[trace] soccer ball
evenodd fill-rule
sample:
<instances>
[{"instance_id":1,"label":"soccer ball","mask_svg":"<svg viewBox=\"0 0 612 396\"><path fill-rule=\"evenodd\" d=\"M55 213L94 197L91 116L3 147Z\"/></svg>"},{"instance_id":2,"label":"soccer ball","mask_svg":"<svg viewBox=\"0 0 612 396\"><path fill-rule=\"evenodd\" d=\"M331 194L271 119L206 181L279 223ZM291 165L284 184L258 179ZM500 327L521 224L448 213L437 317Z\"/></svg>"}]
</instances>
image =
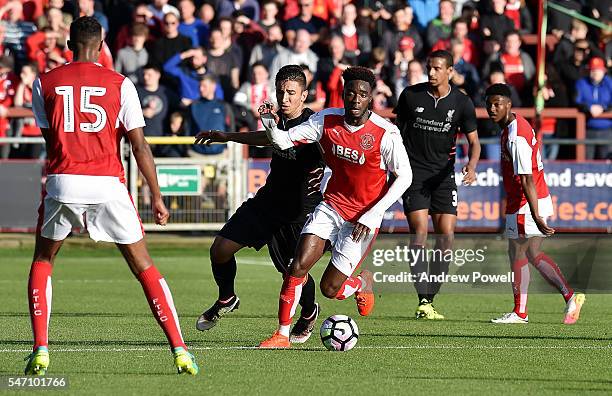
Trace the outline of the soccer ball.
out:
<instances>
[{"instance_id":1,"label":"soccer ball","mask_svg":"<svg viewBox=\"0 0 612 396\"><path fill-rule=\"evenodd\" d=\"M334 351L347 351L353 348L357 343L359 335L359 330L354 320L345 315L333 315L324 320L320 329L320 334L323 345L329 350Z\"/></svg>"}]
</instances>

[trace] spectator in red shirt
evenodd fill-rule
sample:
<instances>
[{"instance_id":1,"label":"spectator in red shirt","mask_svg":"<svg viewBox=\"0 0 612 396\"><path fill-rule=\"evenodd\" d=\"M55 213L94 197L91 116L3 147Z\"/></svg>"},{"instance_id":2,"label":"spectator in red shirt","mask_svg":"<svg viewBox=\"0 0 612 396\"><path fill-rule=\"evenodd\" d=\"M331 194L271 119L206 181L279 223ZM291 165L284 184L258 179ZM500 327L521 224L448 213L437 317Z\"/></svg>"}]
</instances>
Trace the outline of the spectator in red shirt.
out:
<instances>
[{"instance_id":1,"label":"spectator in red shirt","mask_svg":"<svg viewBox=\"0 0 612 396\"><path fill-rule=\"evenodd\" d=\"M320 18L328 23L328 25L332 25L336 20L340 18L342 6L343 2L338 0L313 0L312 12L314 16ZM300 15L300 0L285 0L283 8L282 20L286 22L290 19Z\"/></svg>"},{"instance_id":2,"label":"spectator in red shirt","mask_svg":"<svg viewBox=\"0 0 612 396\"><path fill-rule=\"evenodd\" d=\"M341 21L338 27L332 33L343 37L345 48L345 55L354 60L368 58L372 48L371 38L370 37L369 32L359 29L355 23L357 19L357 9L352 3L348 3L344 7L342 12Z\"/></svg>"},{"instance_id":3,"label":"spectator in red shirt","mask_svg":"<svg viewBox=\"0 0 612 396\"><path fill-rule=\"evenodd\" d=\"M32 85L37 76L37 65L34 63L27 63L21 67L20 80L15 91L14 102L14 106L28 108L32 108ZM36 125L33 117L28 117L24 118L17 118L12 120L13 137L34 137L41 136L40 130ZM44 144L22 144L13 146L10 153L10 158L40 158L44 148Z\"/></svg>"},{"instance_id":4,"label":"spectator in red shirt","mask_svg":"<svg viewBox=\"0 0 612 396\"><path fill-rule=\"evenodd\" d=\"M36 63L39 72L42 73L51 70L60 65L66 63L66 51L59 47L58 44L59 33L55 32L50 26L44 28L40 31L35 33L27 39L26 44L28 51L28 57L31 61Z\"/></svg>"},{"instance_id":5,"label":"spectator in red shirt","mask_svg":"<svg viewBox=\"0 0 612 396\"><path fill-rule=\"evenodd\" d=\"M147 41L151 42L161 36L161 21L154 18L153 14L149 8L145 3L139 3L134 9L132 16L132 23L122 26L117 33L115 38L114 49L116 54L120 49L132 44L131 41L131 26L137 23L144 23L149 29L149 35Z\"/></svg>"},{"instance_id":6,"label":"spectator in red shirt","mask_svg":"<svg viewBox=\"0 0 612 396\"><path fill-rule=\"evenodd\" d=\"M508 0L506 5L504 14L512 20L514 24L515 29L519 31L522 34L528 34L533 32L532 16L529 10L525 5L524 0Z\"/></svg>"},{"instance_id":7,"label":"spectator in red shirt","mask_svg":"<svg viewBox=\"0 0 612 396\"><path fill-rule=\"evenodd\" d=\"M535 66L530 56L525 52L521 48L522 41L517 31L512 31L506 35L504 43L504 51L500 56L500 60L503 66L504 73L508 82L516 88L519 92L523 92L526 87L528 82L531 81L535 74Z\"/></svg>"},{"instance_id":8,"label":"spectator in red shirt","mask_svg":"<svg viewBox=\"0 0 612 396\"><path fill-rule=\"evenodd\" d=\"M522 42L519 33L516 31L507 32L504 42L504 49L500 54L494 55L488 60L483 70L483 75L488 75L494 64L503 70L507 83L515 87L523 99L528 95L531 95L531 91L528 88L529 83L535 75L535 66L533 61L529 55L521 49Z\"/></svg>"},{"instance_id":9,"label":"spectator in red shirt","mask_svg":"<svg viewBox=\"0 0 612 396\"><path fill-rule=\"evenodd\" d=\"M453 21L453 30L450 38L440 40L433 46L432 51L443 50L451 51L451 39L456 39L462 41L464 50L462 57L465 61L470 63L475 66L479 64L479 56L478 49L474 42L468 37L469 29L468 21L461 17Z\"/></svg>"},{"instance_id":10,"label":"spectator in red shirt","mask_svg":"<svg viewBox=\"0 0 612 396\"><path fill-rule=\"evenodd\" d=\"M263 128L258 109L265 101L274 101L274 88L270 81L268 71L266 67L263 63L257 63L253 65L251 78L242 84L234 96L233 99L233 104L247 111L243 121L248 125L241 125L247 127L252 130L258 130Z\"/></svg>"},{"instance_id":11,"label":"spectator in red shirt","mask_svg":"<svg viewBox=\"0 0 612 396\"><path fill-rule=\"evenodd\" d=\"M344 89L342 77L342 73L350 66L348 64L338 63L334 68L331 74L327 83L327 90L329 99L327 107L342 107L344 103L343 98L343 89Z\"/></svg>"}]
</instances>

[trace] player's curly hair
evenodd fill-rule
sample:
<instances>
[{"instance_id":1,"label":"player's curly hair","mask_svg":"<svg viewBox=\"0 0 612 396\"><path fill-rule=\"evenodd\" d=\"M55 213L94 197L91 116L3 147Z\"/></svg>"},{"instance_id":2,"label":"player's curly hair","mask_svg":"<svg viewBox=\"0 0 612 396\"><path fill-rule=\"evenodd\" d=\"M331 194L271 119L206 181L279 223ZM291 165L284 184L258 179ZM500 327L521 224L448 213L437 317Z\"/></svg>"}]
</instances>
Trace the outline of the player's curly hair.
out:
<instances>
[{"instance_id":1,"label":"player's curly hair","mask_svg":"<svg viewBox=\"0 0 612 396\"><path fill-rule=\"evenodd\" d=\"M300 84L303 90L306 88L306 77L303 71L301 66L297 65L286 65L279 69L275 79L275 83L278 84L284 81L294 81Z\"/></svg>"},{"instance_id":2,"label":"player's curly hair","mask_svg":"<svg viewBox=\"0 0 612 396\"><path fill-rule=\"evenodd\" d=\"M88 44L94 41L100 42L102 39L102 28L99 22L93 17L84 16L78 18L70 24L70 41L75 43Z\"/></svg>"},{"instance_id":3,"label":"player's curly hair","mask_svg":"<svg viewBox=\"0 0 612 396\"><path fill-rule=\"evenodd\" d=\"M371 90L375 89L376 83L376 79L373 72L368 68L360 66L354 66L346 69L342 74L344 81L345 87L349 81L355 81L355 80L367 82L370 86Z\"/></svg>"}]
</instances>

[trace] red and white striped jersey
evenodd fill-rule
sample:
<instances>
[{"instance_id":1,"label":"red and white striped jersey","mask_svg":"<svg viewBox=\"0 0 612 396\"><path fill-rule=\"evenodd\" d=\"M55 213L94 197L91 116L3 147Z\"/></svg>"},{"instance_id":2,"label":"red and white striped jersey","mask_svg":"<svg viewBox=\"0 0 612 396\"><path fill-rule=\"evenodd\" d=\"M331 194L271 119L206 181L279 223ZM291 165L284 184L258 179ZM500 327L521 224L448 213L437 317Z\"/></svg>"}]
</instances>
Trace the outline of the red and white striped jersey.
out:
<instances>
[{"instance_id":1,"label":"red and white striped jersey","mask_svg":"<svg viewBox=\"0 0 612 396\"><path fill-rule=\"evenodd\" d=\"M132 82L124 76L94 63L84 62L74 62L59 67L41 75L35 82L33 88L33 109L38 127L48 129L46 137L48 147L47 182L47 193L61 202L86 203L97 203L106 201L116 192L117 184L124 181L124 172L119 153L119 143L125 130L129 131L146 125L136 90Z\"/></svg>"},{"instance_id":2,"label":"red and white striped jersey","mask_svg":"<svg viewBox=\"0 0 612 396\"><path fill-rule=\"evenodd\" d=\"M515 114L516 119L509 124L501 133L501 164L504 187L507 197L506 213L529 213L530 209L521 184L520 175L532 175L537 194L539 215L545 217L552 215L552 202L544 176L540 150L540 144L533 129L527 120L521 116Z\"/></svg>"},{"instance_id":3,"label":"red and white striped jersey","mask_svg":"<svg viewBox=\"0 0 612 396\"><path fill-rule=\"evenodd\" d=\"M410 170L410 164L397 127L373 112L365 124L357 127L346 124L344 117L344 108L330 108L314 114L305 122L289 130L288 135L294 145L318 142L322 150L324 161L331 170L332 174L324 194L324 200L334 208L346 221L355 222L387 193L387 171L398 173L405 169Z\"/></svg>"}]
</instances>

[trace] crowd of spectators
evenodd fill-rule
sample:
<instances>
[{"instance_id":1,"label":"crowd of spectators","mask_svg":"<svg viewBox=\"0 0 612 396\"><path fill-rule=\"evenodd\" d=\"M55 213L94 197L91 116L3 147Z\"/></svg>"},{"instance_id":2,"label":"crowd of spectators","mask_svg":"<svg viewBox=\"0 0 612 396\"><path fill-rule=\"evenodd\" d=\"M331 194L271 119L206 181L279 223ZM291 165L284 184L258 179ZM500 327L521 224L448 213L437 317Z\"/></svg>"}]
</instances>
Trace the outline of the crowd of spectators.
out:
<instances>
[{"instance_id":1,"label":"crowd of spectators","mask_svg":"<svg viewBox=\"0 0 612 396\"><path fill-rule=\"evenodd\" d=\"M317 111L325 107L342 106L342 71L352 65L365 65L373 70L377 79L374 110L393 107L403 88L428 80L424 61L431 50L446 49L453 55L456 72L451 83L468 93L478 107L484 105L482 94L489 84L504 82L512 87L514 107L533 106L535 72L535 46L525 44L522 39L536 30L537 4L535 0L482 0L478 2L441 0L279 0L153 0L146 2L126 1L0 0L0 136L35 136L40 133L29 119L6 119L7 108L14 106L31 107L32 83L37 75L71 60L72 55L66 46L71 21L81 15L93 16L103 25L105 40L99 63L126 75L136 84L147 124L145 134L151 136L193 134L202 129L233 131L261 128L256 108L265 100L275 100L274 78L279 68L286 64L301 64L309 79L307 106ZM612 81L608 73L612 62L612 30L600 29L549 8L548 28L553 44L547 54L545 101L547 107L577 107L587 115L587 138L612 139L612 119L597 117L609 110L612 102ZM610 26L611 0L556 0L560 4ZM223 146L201 147L155 147L158 156L218 155ZM573 122L545 118L542 127L548 137L575 137ZM3 157L44 157L44 150L17 145L1 150ZM573 148L547 144L544 156L549 159L573 157ZM611 158L612 151L609 145L589 146L587 153L589 159ZM482 119L479 131L481 137L496 136L494 125ZM498 147L489 145L482 156L497 159Z\"/></svg>"}]
</instances>

